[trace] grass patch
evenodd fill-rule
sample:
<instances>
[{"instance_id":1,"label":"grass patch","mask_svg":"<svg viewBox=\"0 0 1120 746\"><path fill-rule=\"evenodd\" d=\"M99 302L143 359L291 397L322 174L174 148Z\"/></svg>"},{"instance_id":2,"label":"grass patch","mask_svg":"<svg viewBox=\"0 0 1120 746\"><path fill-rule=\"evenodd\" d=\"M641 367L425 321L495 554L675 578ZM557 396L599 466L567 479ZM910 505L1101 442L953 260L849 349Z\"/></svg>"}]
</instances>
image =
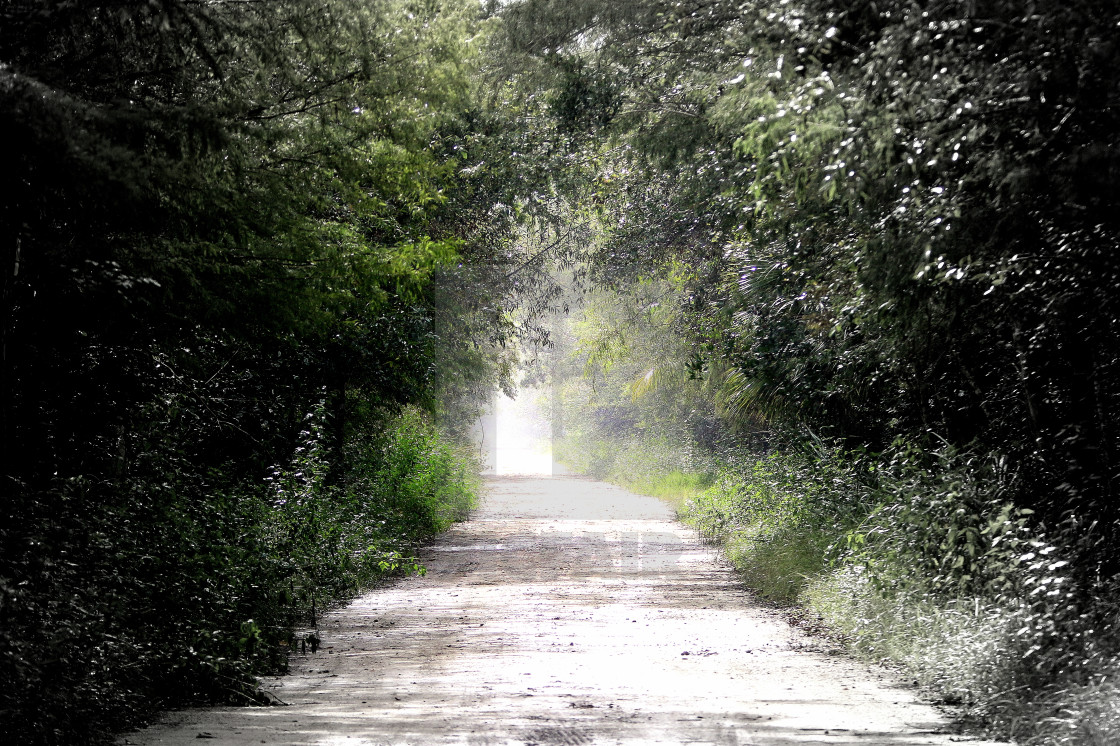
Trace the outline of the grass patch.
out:
<instances>
[{"instance_id":1,"label":"grass patch","mask_svg":"<svg viewBox=\"0 0 1120 746\"><path fill-rule=\"evenodd\" d=\"M713 483L713 476L708 473L688 473L677 470L649 477L643 475L619 481L625 488L635 492L659 498L676 505L708 488Z\"/></svg>"},{"instance_id":2,"label":"grass patch","mask_svg":"<svg viewBox=\"0 0 1120 746\"><path fill-rule=\"evenodd\" d=\"M820 571L825 562L823 558L831 538L827 533L817 530L801 531L790 529L767 533L762 525L758 525L733 532L723 543L725 555L740 574L746 584L767 600L782 604L793 604L799 600L804 588Z\"/></svg>"},{"instance_id":3,"label":"grass patch","mask_svg":"<svg viewBox=\"0 0 1120 746\"><path fill-rule=\"evenodd\" d=\"M555 441L553 449L555 459L573 471L617 484L633 492L663 499L675 506L707 489L715 482L718 471L718 463L714 458L681 448L667 438L635 437L620 439L572 436Z\"/></svg>"},{"instance_id":4,"label":"grass patch","mask_svg":"<svg viewBox=\"0 0 1120 746\"><path fill-rule=\"evenodd\" d=\"M817 576L806 584L801 600L806 607L820 615L831 629L842 633L854 650L866 658L900 665L944 703L966 705L973 716L990 718L993 714L987 704L999 694L1010 657L1022 652L1014 642L1015 613L977 598L961 598L938 602L929 596L917 593L887 595L875 588L867 576L856 567L846 566Z\"/></svg>"},{"instance_id":5,"label":"grass patch","mask_svg":"<svg viewBox=\"0 0 1120 746\"><path fill-rule=\"evenodd\" d=\"M1081 746L1111 746L1117 743L1120 732L1120 658L1113 658L1107 665L1103 666L1098 676L1083 684L1064 689L1052 696L1038 702L1038 712L1043 715L1035 727L1036 732L1029 740L1023 741L1025 746L1056 746L1070 744Z\"/></svg>"},{"instance_id":6,"label":"grass patch","mask_svg":"<svg viewBox=\"0 0 1120 746\"><path fill-rule=\"evenodd\" d=\"M859 510L857 501L861 491L852 478L852 470L844 465L805 455L774 454L763 458L742 459L727 467L711 487L682 504L679 513L682 520L695 528L708 540L718 543L749 586L770 601L785 604L797 603L805 585L825 569L829 547L840 538ZM838 494L837 485L848 485L847 494Z\"/></svg>"},{"instance_id":7,"label":"grass patch","mask_svg":"<svg viewBox=\"0 0 1120 746\"><path fill-rule=\"evenodd\" d=\"M861 569L849 565L820 575L806 586L801 603L822 617L830 628L843 634L853 651L866 658L898 665L942 703L960 706L963 716L985 734L1027 746L1103 746L1120 742L1120 656L1102 651L1086 658L1076 639L1086 631L1084 611L1069 623L1052 624L1057 613L1042 614L1027 601L999 602L977 596L943 599L915 592L883 593ZM1050 641L1045 651L1035 650L1040 630Z\"/></svg>"}]
</instances>

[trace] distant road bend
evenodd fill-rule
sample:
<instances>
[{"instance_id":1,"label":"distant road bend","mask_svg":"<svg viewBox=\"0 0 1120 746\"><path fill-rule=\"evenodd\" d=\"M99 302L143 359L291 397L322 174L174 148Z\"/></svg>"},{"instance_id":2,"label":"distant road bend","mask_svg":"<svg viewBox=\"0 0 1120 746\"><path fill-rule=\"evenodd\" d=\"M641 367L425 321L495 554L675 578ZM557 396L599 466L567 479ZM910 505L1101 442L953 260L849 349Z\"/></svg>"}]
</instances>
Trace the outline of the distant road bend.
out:
<instances>
[{"instance_id":1,"label":"distant road bend","mask_svg":"<svg viewBox=\"0 0 1120 746\"><path fill-rule=\"evenodd\" d=\"M316 655L294 656L289 676L267 680L266 687L289 706L209 709L171 713L150 729L122 737L121 744L208 744L299 746L633 744L662 744L899 746L960 743L969 739L948 735L946 718L908 691L892 687L879 672L845 658L814 651L818 645L754 602L732 573L662 502L580 478L506 478L491 479L487 499L469 522L454 527L423 555L428 572L368 593L321 620L323 647Z\"/></svg>"}]
</instances>

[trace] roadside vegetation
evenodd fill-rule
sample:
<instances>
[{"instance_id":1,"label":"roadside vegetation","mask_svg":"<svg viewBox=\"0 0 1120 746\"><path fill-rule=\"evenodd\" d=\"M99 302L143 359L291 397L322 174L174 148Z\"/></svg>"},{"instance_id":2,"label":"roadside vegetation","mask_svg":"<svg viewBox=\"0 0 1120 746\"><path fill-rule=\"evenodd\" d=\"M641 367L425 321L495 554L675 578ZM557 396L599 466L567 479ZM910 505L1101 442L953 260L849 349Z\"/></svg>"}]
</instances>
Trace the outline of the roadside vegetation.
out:
<instances>
[{"instance_id":1,"label":"roadside vegetation","mask_svg":"<svg viewBox=\"0 0 1120 746\"><path fill-rule=\"evenodd\" d=\"M613 441L610 436L583 437L577 430L567 433L560 454L600 453L594 462L567 457L565 464L644 493L673 499L681 519L720 547L750 589L769 602L792 610L794 619L828 635L861 657L900 669L937 702L957 706L972 728L1022 744L1109 744L1117 737L1120 720L1115 682L1120 653L1115 634L1118 590L1113 582L1086 582L1076 571L1077 537L1040 528L1031 511L1016 508L995 490L1003 467L947 448L931 455L900 447L886 461L883 454L852 453L836 447L779 445L766 454L747 450L713 452L702 458L653 434L645 444L639 432ZM666 465L676 463L701 469L684 472Z\"/></svg>"},{"instance_id":2,"label":"roadside vegetation","mask_svg":"<svg viewBox=\"0 0 1120 746\"><path fill-rule=\"evenodd\" d=\"M826 633L858 655L904 670L908 678L918 681L936 702L959 706L971 727L1021 744L1110 744L1120 732L1114 677L1120 653L1116 642L1117 580L1104 574L1086 528L1042 521L1034 510L1016 506L1015 475L1006 457L957 448L938 439L925 448L899 438L878 452L827 440L773 419L745 424L729 414L709 380L697 377L654 391L635 370L653 370L653 359L664 359L666 339L655 314L628 318L624 349L614 345L605 359L601 339L581 335L579 330L600 332L607 327L583 321L604 314L594 303L640 308L641 304L609 297L593 303L575 314L566 346L557 352L565 435L556 448L558 458L574 470L673 501L682 520L717 545L759 597L794 612L794 618ZM1087 576L1082 565L1088 560L1094 572Z\"/></svg>"},{"instance_id":3,"label":"roadside vegetation","mask_svg":"<svg viewBox=\"0 0 1120 746\"><path fill-rule=\"evenodd\" d=\"M725 550L752 587L775 602L801 605L863 654L903 665L941 700L960 703L982 728L1024 744L1105 744L1120 740L1115 694L1120 528L1117 497L1120 334L1116 156L1117 110L1099 103L1120 91L1118 13L1093 2L933 2L559 3L540 0L510 6L510 45L544 82L558 116L601 163L597 195L598 238L575 277L588 291L554 354L566 441L560 449L574 466L655 492L666 480L696 486L681 515Z\"/></svg>"},{"instance_id":4,"label":"roadside vegetation","mask_svg":"<svg viewBox=\"0 0 1120 746\"><path fill-rule=\"evenodd\" d=\"M561 454L576 468L683 502L682 514L726 550L760 594L811 610L865 655L895 661L996 733L1029 745L1120 742L1115 690L1120 563L1120 154L1120 10L1094 0L804 0L583 0L200 3L184 0L75 2L10 3L0 19L0 177L2 489L6 519L0 526L0 719L25 743L93 742L160 702L253 698L249 674L274 668L322 606L387 573L411 569L413 546L463 513L474 490L460 442L495 385L509 390L518 363L563 395Z\"/></svg>"},{"instance_id":5,"label":"roadside vegetation","mask_svg":"<svg viewBox=\"0 0 1120 746\"><path fill-rule=\"evenodd\" d=\"M416 547L466 514L478 490L476 460L463 444L466 429L497 383L509 380L515 341L535 334L532 308L547 305L547 291L517 236L535 209L518 196L537 176L491 155L517 150L516 112L489 105L477 71L489 31L477 3L323 2L216 3L126 1L9 3L0 12L0 129L9 145L0 156L0 290L0 461L0 742L34 745L100 743L161 708L211 701L256 703L254 675L283 670L292 649L314 651L315 622L324 609L390 574L417 571Z\"/></svg>"},{"instance_id":6,"label":"roadside vegetation","mask_svg":"<svg viewBox=\"0 0 1120 746\"><path fill-rule=\"evenodd\" d=\"M21 689L5 688L6 734L21 743L74 743L99 740L161 707L207 702L268 704L257 692L255 675L285 671L289 653L316 651L318 617L329 607L390 575L423 570L415 558L417 546L468 513L478 489L477 464L467 452L441 437L427 415L409 408L348 445L361 452L342 481L330 482L322 419L314 412L307 417L293 457L256 483L201 490L187 485L154 486L119 503L103 502L95 509L71 504L65 514L53 516L41 538L62 558L56 561L41 545L13 558L38 568L32 582L9 590L4 626L9 681L17 676Z\"/></svg>"}]
</instances>

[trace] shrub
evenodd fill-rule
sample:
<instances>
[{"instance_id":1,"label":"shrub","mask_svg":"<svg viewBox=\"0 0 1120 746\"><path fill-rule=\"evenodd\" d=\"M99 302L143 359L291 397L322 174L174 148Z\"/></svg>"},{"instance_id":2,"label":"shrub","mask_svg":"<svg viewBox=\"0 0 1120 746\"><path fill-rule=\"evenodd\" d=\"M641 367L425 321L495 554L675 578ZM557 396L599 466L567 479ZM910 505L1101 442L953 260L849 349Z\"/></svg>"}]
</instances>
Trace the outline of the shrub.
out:
<instances>
[{"instance_id":1,"label":"shrub","mask_svg":"<svg viewBox=\"0 0 1120 746\"><path fill-rule=\"evenodd\" d=\"M24 581L16 585L0 573L0 712L4 733L12 742L40 744L97 742L157 707L194 702L250 703L256 700L255 674L284 670L297 627L313 626L318 612L391 573L421 570L414 557L417 545L467 514L479 483L477 464L465 451L444 439L423 412L410 408L389 419L370 418L347 435L346 464L329 464L321 409L308 415L289 463L272 469L266 482L228 484L216 473L207 480L156 483L135 477L117 494L77 480L59 486L58 493L25 501L1 534L7 571L17 570ZM159 462L133 465L139 474L159 474Z\"/></svg>"},{"instance_id":2,"label":"shrub","mask_svg":"<svg viewBox=\"0 0 1120 746\"><path fill-rule=\"evenodd\" d=\"M770 601L803 606L859 655L898 666L941 702L962 705L965 716L992 734L1029 746L1097 746L1120 741L1116 678L1120 671L1120 643L1116 642L1118 582L1089 573L1079 553L1091 554L1097 532L1072 517L1059 526L1046 526L1010 500L1025 488L1007 460L949 448L926 450L901 441L880 457L849 453L811 440L811 447L757 455L729 452L720 459L689 458L688 449L666 441L583 437L564 444L573 452L578 442L601 463L600 475L634 489L671 482L693 486L711 484L682 502L678 513L707 540L720 544L748 586ZM719 472L688 470L700 463Z\"/></svg>"},{"instance_id":3,"label":"shrub","mask_svg":"<svg viewBox=\"0 0 1120 746\"><path fill-rule=\"evenodd\" d=\"M865 655L900 665L943 701L963 704L968 714L1000 736L1032 744L1093 743L1077 739L1094 728L1074 727L1074 713L1107 711L1102 696L1117 653L1117 644L1106 631L1115 627L1115 590L1106 582L1074 572L1080 529L1074 522L1052 529L1033 521L1031 511L1017 508L1005 498L1016 491L1015 476L1001 458L984 459L948 448L926 453L899 443L878 476L876 508L833 549L833 567L810 582L801 600ZM1116 739L1115 726L1100 725Z\"/></svg>"},{"instance_id":4,"label":"shrub","mask_svg":"<svg viewBox=\"0 0 1120 746\"><path fill-rule=\"evenodd\" d=\"M722 544L728 557L752 588L765 598L782 603L795 603L806 582L826 566L827 549L860 514L867 489L858 481L859 471L854 462L848 464L840 452L823 450L818 454L774 454L757 458L741 457L735 465L725 468L714 485L682 506L681 518L698 529L703 537Z\"/></svg>"}]
</instances>

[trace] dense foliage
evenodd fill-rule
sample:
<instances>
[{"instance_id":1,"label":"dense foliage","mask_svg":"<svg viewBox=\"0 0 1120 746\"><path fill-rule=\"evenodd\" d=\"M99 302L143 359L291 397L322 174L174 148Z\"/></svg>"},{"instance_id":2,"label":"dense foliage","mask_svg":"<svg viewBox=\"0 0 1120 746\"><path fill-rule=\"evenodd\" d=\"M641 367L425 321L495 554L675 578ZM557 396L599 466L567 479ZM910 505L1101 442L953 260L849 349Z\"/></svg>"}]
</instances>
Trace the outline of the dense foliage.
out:
<instances>
[{"instance_id":1,"label":"dense foliage","mask_svg":"<svg viewBox=\"0 0 1120 746\"><path fill-rule=\"evenodd\" d=\"M411 546L463 510L466 466L430 423L462 433L496 381L508 387L520 340L575 405L563 417L570 457L602 475L651 468L651 483L707 492L687 509L708 534L735 538L740 563L775 598L808 600L877 652L892 618L929 608L939 635L982 617L984 677L941 668L931 679L976 681L951 695L1000 713L999 691L1096 691L1112 654L1099 633L1114 608L1120 512L1112 487L1118 473L1117 156L1120 10L1093 0L804 0L534 0L481 4L460 0L278 0L268 3L123 0L79 2L7 3L0 12L0 176L2 487L7 519L0 530L0 712L28 741L87 740L153 695L249 696L246 674L280 664L289 628L331 598L407 562ZM542 322L570 301L550 272L560 266L586 295L581 319L548 335Z\"/></svg>"},{"instance_id":2,"label":"dense foliage","mask_svg":"<svg viewBox=\"0 0 1120 746\"><path fill-rule=\"evenodd\" d=\"M1097 2L894 2L561 2L525 0L507 11L508 48L535 71L561 127L597 153L601 165L593 207L604 230L585 268L601 290L574 328L573 355L588 379L566 385L581 401L565 419L573 460L602 473L633 473L640 460L662 477L671 458L713 486L687 509L699 526L725 541L747 575L777 599L810 601L805 580L823 573L815 598L830 598L831 619L877 654L919 609L940 610L938 634L962 633L953 662L972 656L983 676L945 667L926 678L1007 727L1074 722L1058 692L1091 690L1115 670L1106 621L1114 611L1120 517L1115 493L1120 340L1115 295L1120 234L1116 160L1120 14ZM907 644L947 652L918 629ZM965 644L969 624L992 633ZM937 670L933 653L918 665Z\"/></svg>"},{"instance_id":3,"label":"dense foliage","mask_svg":"<svg viewBox=\"0 0 1120 746\"><path fill-rule=\"evenodd\" d=\"M704 363L729 368L725 394L745 414L778 415L856 444L882 449L896 438L938 438L1008 455L1021 475L1020 499L1058 521L1067 517L1113 525L1115 377L1108 372L1118 359L1113 256L1118 234L1115 175L1117 25L1118 17L1096 3L973 3L699 3L559 4L537 1L514 6L512 44L555 70L554 116L612 146L600 190L611 238L593 258L593 270L605 283L628 284L643 276L666 277L682 262L694 269L691 283L676 296L693 318L693 347Z\"/></svg>"},{"instance_id":4,"label":"dense foliage","mask_svg":"<svg viewBox=\"0 0 1120 746\"><path fill-rule=\"evenodd\" d=\"M6 3L0 11L0 131L8 145L0 156L0 253L3 269L0 372L3 520L0 546L0 731L21 743L84 743L163 702L195 697L251 700L251 673L282 667L292 625L310 625L316 609L385 573L408 567L414 545L462 514L472 490L471 463L433 429L433 417L456 431L510 368L503 344L532 328L531 316L511 322L509 310L536 288L516 286L514 269L525 261L515 241L523 187L504 183L505 114L488 105L475 77L488 27L476 3L296 0L259 3L116 0L103 3Z\"/></svg>"}]
</instances>

